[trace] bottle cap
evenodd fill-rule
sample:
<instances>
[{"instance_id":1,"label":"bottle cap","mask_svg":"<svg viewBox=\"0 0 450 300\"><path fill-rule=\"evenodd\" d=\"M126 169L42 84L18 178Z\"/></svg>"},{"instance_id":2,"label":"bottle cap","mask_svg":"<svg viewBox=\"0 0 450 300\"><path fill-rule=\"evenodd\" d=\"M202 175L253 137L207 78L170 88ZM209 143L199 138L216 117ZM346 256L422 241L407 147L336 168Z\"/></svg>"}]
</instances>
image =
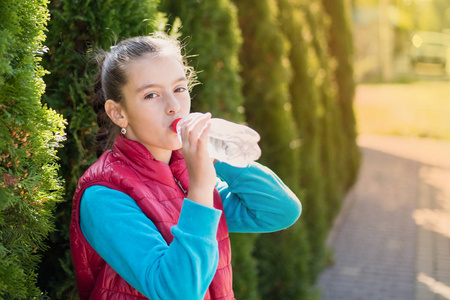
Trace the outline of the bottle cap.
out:
<instances>
[{"instance_id":1,"label":"bottle cap","mask_svg":"<svg viewBox=\"0 0 450 300\"><path fill-rule=\"evenodd\" d=\"M172 124L172 129L176 132L174 133L178 133L177 130L177 125L182 118L179 118L175 120Z\"/></svg>"}]
</instances>

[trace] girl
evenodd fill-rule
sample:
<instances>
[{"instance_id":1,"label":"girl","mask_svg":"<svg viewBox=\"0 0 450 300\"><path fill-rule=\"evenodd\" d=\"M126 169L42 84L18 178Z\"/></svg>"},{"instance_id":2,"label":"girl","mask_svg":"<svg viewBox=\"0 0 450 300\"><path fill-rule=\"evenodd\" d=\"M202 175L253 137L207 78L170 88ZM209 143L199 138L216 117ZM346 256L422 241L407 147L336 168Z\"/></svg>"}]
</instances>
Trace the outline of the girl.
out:
<instances>
[{"instance_id":1,"label":"girl","mask_svg":"<svg viewBox=\"0 0 450 300\"><path fill-rule=\"evenodd\" d=\"M80 179L74 197L70 233L72 258L81 299L233 299L230 244L227 232L269 232L283 229L293 224L299 217L301 210L300 202L272 171L257 163L251 163L245 168L237 168L209 158L206 146L211 114L204 114L187 122L181 129L182 143L171 126L175 119L189 115L191 102L189 92L195 77L193 70L187 65L178 42L162 34L150 36L133 38L123 41L103 55L95 88L94 109L98 117L99 130L97 136L99 158Z\"/></svg>"}]
</instances>

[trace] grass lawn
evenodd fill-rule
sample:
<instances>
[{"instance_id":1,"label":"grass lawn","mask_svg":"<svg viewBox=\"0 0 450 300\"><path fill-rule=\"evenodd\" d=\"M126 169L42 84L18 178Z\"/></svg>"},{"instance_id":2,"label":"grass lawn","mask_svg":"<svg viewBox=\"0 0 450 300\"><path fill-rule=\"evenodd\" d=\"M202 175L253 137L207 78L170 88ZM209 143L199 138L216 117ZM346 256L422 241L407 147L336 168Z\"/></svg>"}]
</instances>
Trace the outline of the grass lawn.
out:
<instances>
[{"instance_id":1,"label":"grass lawn","mask_svg":"<svg viewBox=\"0 0 450 300\"><path fill-rule=\"evenodd\" d=\"M358 133L364 134L394 135L424 137L450 140L450 82L443 81L439 82L420 82L408 84L364 84L358 85L354 105L355 114L357 122Z\"/></svg>"}]
</instances>

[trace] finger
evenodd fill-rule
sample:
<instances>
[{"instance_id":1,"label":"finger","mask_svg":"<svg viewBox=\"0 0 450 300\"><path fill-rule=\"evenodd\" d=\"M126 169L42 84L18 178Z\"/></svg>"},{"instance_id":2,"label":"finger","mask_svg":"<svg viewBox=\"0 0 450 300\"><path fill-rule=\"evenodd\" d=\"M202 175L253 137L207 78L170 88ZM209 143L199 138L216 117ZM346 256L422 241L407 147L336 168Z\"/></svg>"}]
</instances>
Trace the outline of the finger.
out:
<instances>
[{"instance_id":1,"label":"finger","mask_svg":"<svg viewBox=\"0 0 450 300\"><path fill-rule=\"evenodd\" d=\"M202 140L206 141L208 137L209 132L211 127L211 123L210 123L208 118L204 124L203 124L201 129L199 133L199 139Z\"/></svg>"},{"instance_id":2,"label":"finger","mask_svg":"<svg viewBox=\"0 0 450 300\"><path fill-rule=\"evenodd\" d=\"M200 130L198 136L199 141L203 141L205 144L207 141L208 135L211 127L211 123L209 121L211 118L211 113L206 113L202 119L200 120L198 125Z\"/></svg>"},{"instance_id":3,"label":"finger","mask_svg":"<svg viewBox=\"0 0 450 300\"><path fill-rule=\"evenodd\" d=\"M203 114L199 114L195 119L194 117L191 124L193 127L197 127L198 130L201 130L206 123L211 117L211 113L207 113Z\"/></svg>"},{"instance_id":4,"label":"finger","mask_svg":"<svg viewBox=\"0 0 450 300\"><path fill-rule=\"evenodd\" d=\"M202 117L198 119L198 123L195 125L198 126L199 132L199 138L200 136L200 135L204 129L207 123L208 125L210 118L211 120L211 113L205 113Z\"/></svg>"},{"instance_id":5,"label":"finger","mask_svg":"<svg viewBox=\"0 0 450 300\"><path fill-rule=\"evenodd\" d=\"M195 145L197 144L199 138L202 131L204 127L211 117L211 116L210 112L206 114L200 115L194 119L186 125L187 135L190 144Z\"/></svg>"},{"instance_id":6,"label":"finger","mask_svg":"<svg viewBox=\"0 0 450 300\"><path fill-rule=\"evenodd\" d=\"M209 122L207 122L202 128L199 134L198 142L197 143L197 147L202 150L207 148L208 136L211 127L211 123Z\"/></svg>"}]
</instances>

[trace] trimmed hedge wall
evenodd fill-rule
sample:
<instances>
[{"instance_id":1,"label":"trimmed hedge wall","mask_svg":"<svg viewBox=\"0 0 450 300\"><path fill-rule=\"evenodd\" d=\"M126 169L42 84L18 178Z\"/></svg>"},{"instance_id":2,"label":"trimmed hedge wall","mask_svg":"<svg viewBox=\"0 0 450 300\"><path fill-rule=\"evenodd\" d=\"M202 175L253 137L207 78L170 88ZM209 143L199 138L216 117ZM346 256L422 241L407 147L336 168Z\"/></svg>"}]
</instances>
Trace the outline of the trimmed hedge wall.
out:
<instances>
[{"instance_id":1,"label":"trimmed hedge wall","mask_svg":"<svg viewBox=\"0 0 450 300\"><path fill-rule=\"evenodd\" d=\"M108 0L79 2L74 0L30 1L8 1L0 13L0 53L4 58L0 63L0 121L4 123L1 142L2 152L1 168L3 175L0 202L0 227L6 228L19 219L10 218L12 210L38 213L43 221L10 233L2 228L0 272L0 294L17 290L23 295L43 296L36 286L36 249L44 255L38 271L38 285L54 299L76 299L77 295L69 251L68 230L72 196L78 179L87 167L95 161L95 116L90 106L90 91L96 70L93 55L97 48L108 49L117 40L150 33L156 28L170 28L186 45L186 51L201 83L193 89L193 111L210 111L216 116L247 123L261 134L262 162L276 172L301 199L303 206L302 218L288 230L269 234L232 234L234 279L236 299L315 299L320 296L313 287L328 258L325 240L345 194L356 180L360 158L356 142L355 121L352 108L354 89L349 8L344 0L250 0L246 1L216 0L203 1L185 0ZM51 72L43 78L48 86L43 100L68 120L67 139L58 154L61 164L60 175L65 182L65 202L58 205L54 216L57 230L50 237L50 248L43 252L42 239L52 230L51 217L55 201L61 200L61 184L58 180L55 148L62 141L63 119L59 114L42 106L39 101L44 88L41 78L45 73L38 63L44 39L43 31L47 18L47 3L51 16L48 26L47 52L43 58L43 67ZM6 248L7 238L22 237L25 249ZM48 181L38 193L32 189L37 185Z\"/></svg>"}]
</instances>

